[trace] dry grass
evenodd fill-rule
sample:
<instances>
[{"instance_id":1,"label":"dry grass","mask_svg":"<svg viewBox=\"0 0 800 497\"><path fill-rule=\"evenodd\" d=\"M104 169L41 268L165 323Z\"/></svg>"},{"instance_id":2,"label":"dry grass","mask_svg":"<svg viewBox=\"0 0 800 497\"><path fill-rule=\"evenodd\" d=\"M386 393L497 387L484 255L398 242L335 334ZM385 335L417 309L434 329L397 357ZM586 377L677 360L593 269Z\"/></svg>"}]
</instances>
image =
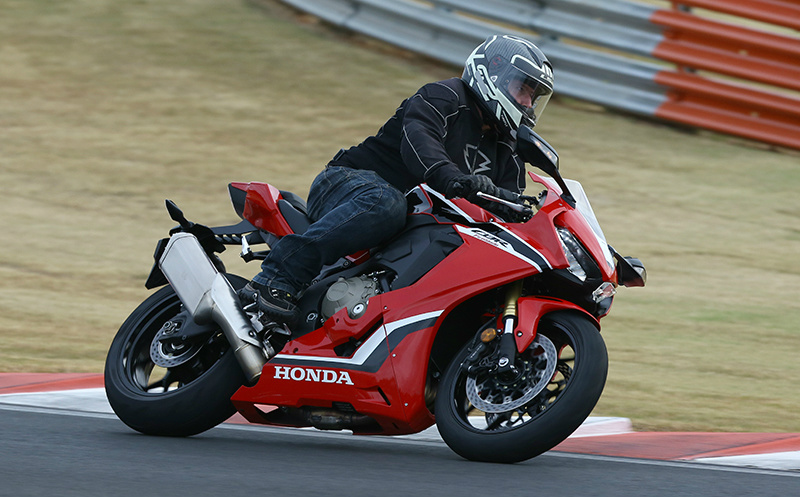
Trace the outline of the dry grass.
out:
<instances>
[{"instance_id":1,"label":"dry grass","mask_svg":"<svg viewBox=\"0 0 800 497\"><path fill-rule=\"evenodd\" d=\"M0 371L101 371L106 350L120 322L148 293L143 287L155 243L172 225L163 208L163 198L175 199L191 219L211 224L236 222L224 190L229 181L263 180L304 195L313 177L335 151L375 132L399 102L425 82L457 74L456 70L408 60L298 18L270 0L253 3L216 0L140 1L82 0L43 1L5 0L0 18L0 226ZM552 103L539 130L561 151L564 174L583 181L611 243L623 253L639 255L647 264L651 278L646 289L623 289L603 328L612 361L609 382L596 414L630 416L639 428L663 429L799 431L800 323L800 229L800 162L798 154L706 133L695 133L608 112L562 99ZM234 271L249 277L258 267L237 264L235 254L224 254Z\"/></svg>"}]
</instances>

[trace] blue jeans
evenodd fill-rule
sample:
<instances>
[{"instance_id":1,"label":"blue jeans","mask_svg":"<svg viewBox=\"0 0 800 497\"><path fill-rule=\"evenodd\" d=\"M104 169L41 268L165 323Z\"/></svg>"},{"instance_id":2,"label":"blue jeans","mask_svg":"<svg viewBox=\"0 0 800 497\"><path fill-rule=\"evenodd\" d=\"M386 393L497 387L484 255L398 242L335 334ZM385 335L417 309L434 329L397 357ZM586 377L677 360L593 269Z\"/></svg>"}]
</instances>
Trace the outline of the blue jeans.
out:
<instances>
[{"instance_id":1,"label":"blue jeans","mask_svg":"<svg viewBox=\"0 0 800 497\"><path fill-rule=\"evenodd\" d=\"M296 296L318 275L324 265L330 264L342 257L377 245L399 232L405 224L407 205L404 195L373 171L353 169L339 166L329 166L317 176L311 186L308 201L308 214L313 222L304 233L287 235L274 244L262 264L262 271L252 279L257 283L288 292Z\"/></svg>"}]
</instances>

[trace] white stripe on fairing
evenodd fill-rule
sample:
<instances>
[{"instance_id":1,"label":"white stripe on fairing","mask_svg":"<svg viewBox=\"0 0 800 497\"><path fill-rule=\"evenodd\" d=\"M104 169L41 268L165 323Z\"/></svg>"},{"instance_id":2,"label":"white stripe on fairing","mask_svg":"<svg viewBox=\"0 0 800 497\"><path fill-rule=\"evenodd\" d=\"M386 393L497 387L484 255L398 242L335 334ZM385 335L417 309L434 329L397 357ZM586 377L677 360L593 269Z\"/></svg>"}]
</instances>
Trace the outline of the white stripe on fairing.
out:
<instances>
[{"instance_id":1,"label":"white stripe on fairing","mask_svg":"<svg viewBox=\"0 0 800 497\"><path fill-rule=\"evenodd\" d=\"M526 242L514 233L502 225L494 222L492 224L498 227L510 235L529 248L543 259L547 265L549 269L553 269L553 268L549 261L542 253Z\"/></svg>"},{"instance_id":2,"label":"white stripe on fairing","mask_svg":"<svg viewBox=\"0 0 800 497\"><path fill-rule=\"evenodd\" d=\"M472 218L439 192L430 187L426 184L423 184L422 186L424 190L430 194L436 197L446 204L469 222L472 223L476 223L476 221Z\"/></svg>"},{"instance_id":3,"label":"white stripe on fairing","mask_svg":"<svg viewBox=\"0 0 800 497\"><path fill-rule=\"evenodd\" d=\"M510 243L492 234L477 228L469 228L458 225L455 227L462 233L485 243L516 257L536 268L539 272L543 272L541 266L534 261L524 256L512 248L510 249L504 246L494 244L487 240L476 235L475 232L480 232L492 237L498 238L505 243ZM521 240L520 241L530 248L530 246ZM538 254L536 250L531 247L531 249Z\"/></svg>"},{"instance_id":4,"label":"white stripe on fairing","mask_svg":"<svg viewBox=\"0 0 800 497\"><path fill-rule=\"evenodd\" d=\"M407 325L437 317L442 314L443 310L439 310L406 318L383 325L374 333L370 337L357 351L351 358L326 357L302 355L296 355L279 353L275 358L281 360L318 362L322 361L327 362L345 364L353 366L361 366L384 341L394 331Z\"/></svg>"}]
</instances>

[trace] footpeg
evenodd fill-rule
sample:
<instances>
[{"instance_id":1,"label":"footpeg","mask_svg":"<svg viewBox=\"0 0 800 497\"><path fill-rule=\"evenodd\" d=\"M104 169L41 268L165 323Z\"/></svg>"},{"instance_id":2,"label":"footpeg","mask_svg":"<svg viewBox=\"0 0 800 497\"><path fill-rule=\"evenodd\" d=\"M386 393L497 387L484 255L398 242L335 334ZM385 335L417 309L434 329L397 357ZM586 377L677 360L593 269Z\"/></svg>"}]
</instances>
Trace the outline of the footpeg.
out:
<instances>
[{"instance_id":1,"label":"footpeg","mask_svg":"<svg viewBox=\"0 0 800 497\"><path fill-rule=\"evenodd\" d=\"M291 336L291 331L284 325L279 324L275 322L269 322L263 326L262 345L268 358L270 358L277 354L289 340Z\"/></svg>"}]
</instances>

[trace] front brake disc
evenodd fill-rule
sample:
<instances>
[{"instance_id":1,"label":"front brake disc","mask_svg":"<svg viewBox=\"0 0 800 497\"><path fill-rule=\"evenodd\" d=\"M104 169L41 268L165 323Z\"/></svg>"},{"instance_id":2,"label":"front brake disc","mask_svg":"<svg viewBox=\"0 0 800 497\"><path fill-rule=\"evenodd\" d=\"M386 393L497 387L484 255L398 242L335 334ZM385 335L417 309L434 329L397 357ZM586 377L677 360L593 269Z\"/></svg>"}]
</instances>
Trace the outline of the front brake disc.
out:
<instances>
[{"instance_id":1,"label":"front brake disc","mask_svg":"<svg viewBox=\"0 0 800 497\"><path fill-rule=\"evenodd\" d=\"M516 365L519 372L516 378L512 381L505 381L494 374L476 374L468 375L466 383L466 396L475 408L486 413L501 413L515 410L525 405L534 399L548 384L555 373L558 357L555 346L546 336L538 334L526 353L530 354L530 359L517 358Z\"/></svg>"}]
</instances>

